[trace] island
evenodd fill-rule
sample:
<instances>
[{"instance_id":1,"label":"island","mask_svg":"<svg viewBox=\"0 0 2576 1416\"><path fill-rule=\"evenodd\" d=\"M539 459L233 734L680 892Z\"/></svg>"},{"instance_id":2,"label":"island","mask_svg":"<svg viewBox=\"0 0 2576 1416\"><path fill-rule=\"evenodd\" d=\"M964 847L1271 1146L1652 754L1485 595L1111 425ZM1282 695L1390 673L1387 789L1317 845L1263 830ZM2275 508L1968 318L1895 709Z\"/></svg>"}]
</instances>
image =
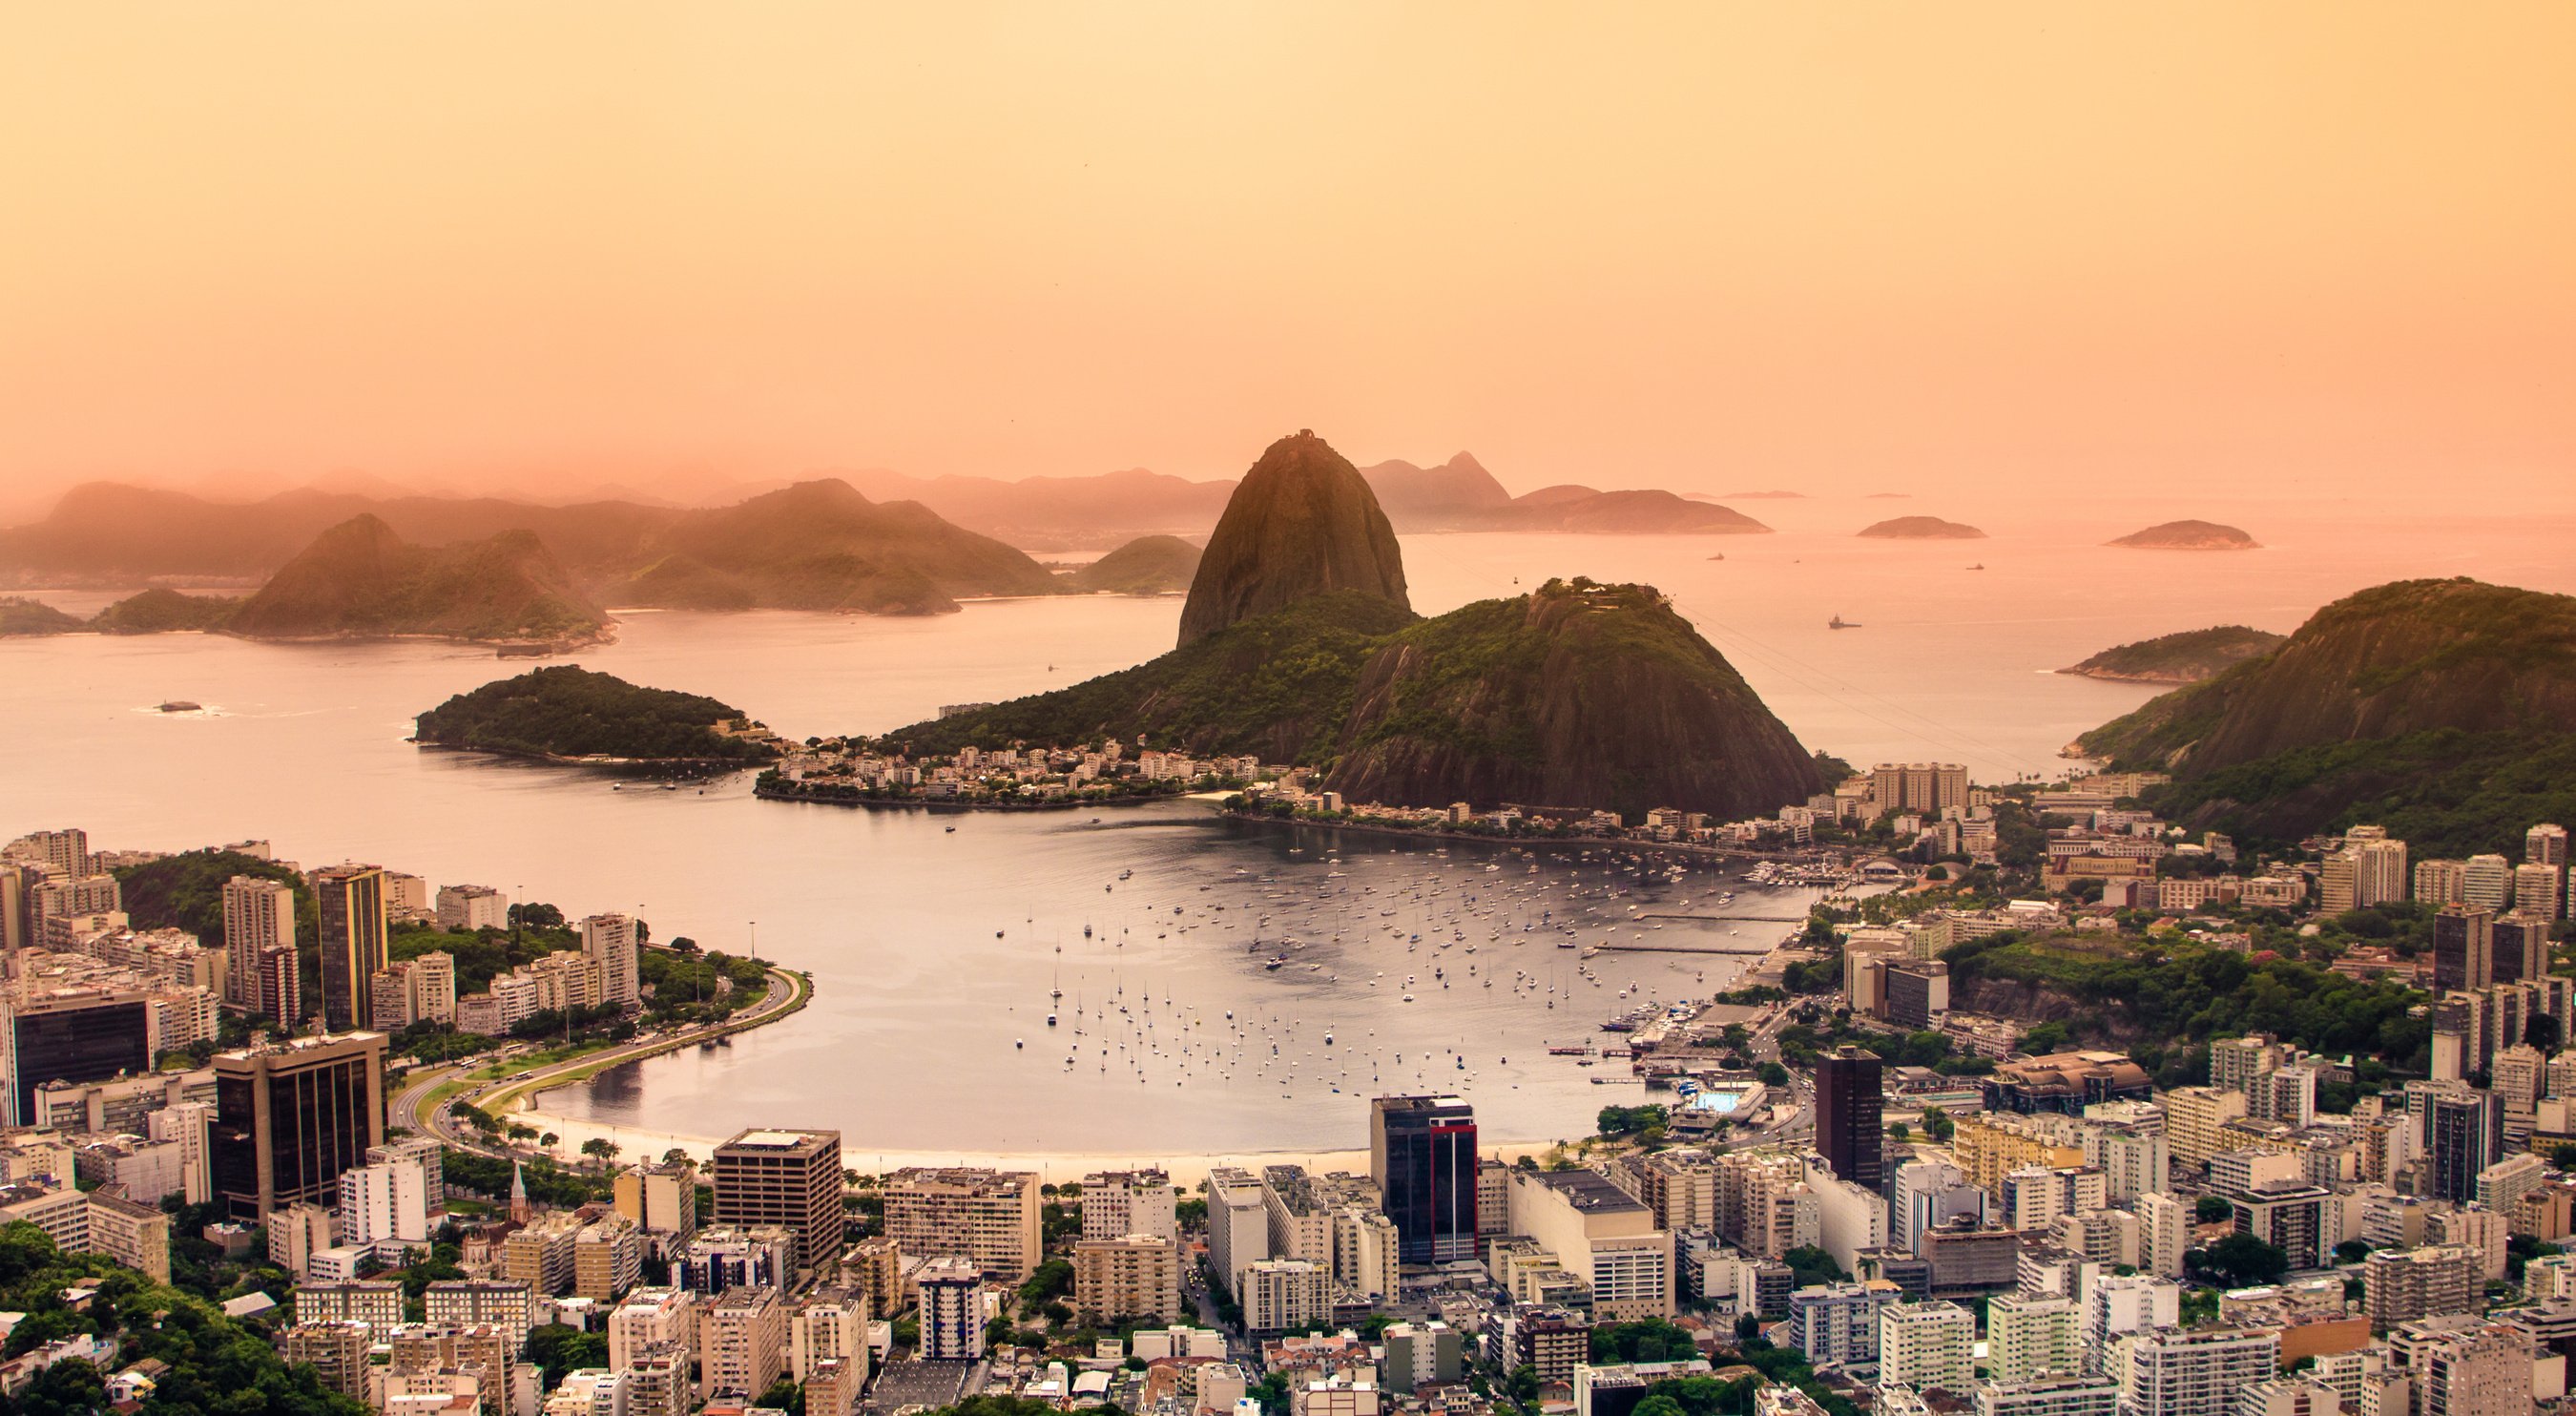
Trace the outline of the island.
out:
<instances>
[{"instance_id":1,"label":"island","mask_svg":"<svg viewBox=\"0 0 2576 1416\"><path fill-rule=\"evenodd\" d=\"M2201 520L2186 519L2158 524L2104 543L2109 546L2139 549L2170 550L2242 550L2259 548L2259 544L2247 533L2239 528Z\"/></svg>"},{"instance_id":2,"label":"island","mask_svg":"<svg viewBox=\"0 0 2576 1416\"><path fill-rule=\"evenodd\" d=\"M422 746L467 749L562 762L708 766L766 763L780 754L776 735L735 708L709 697L635 685L614 676L567 665L541 668L461 694L418 716L413 740Z\"/></svg>"},{"instance_id":3,"label":"island","mask_svg":"<svg viewBox=\"0 0 2576 1416\"><path fill-rule=\"evenodd\" d=\"M2108 681L2179 685L2201 682L2236 664L2266 654L2286 642L2287 637L2237 624L2163 635L2110 648L2056 672Z\"/></svg>"},{"instance_id":4,"label":"island","mask_svg":"<svg viewBox=\"0 0 2576 1416\"><path fill-rule=\"evenodd\" d=\"M187 595L169 588L154 588L108 605L90 623L90 628L108 634L136 634L213 631L223 628L242 601L236 597Z\"/></svg>"},{"instance_id":5,"label":"island","mask_svg":"<svg viewBox=\"0 0 2576 1416\"><path fill-rule=\"evenodd\" d=\"M1987 533L1976 527L1931 516L1915 515L1879 521L1855 533L1861 537L1878 539L1943 540L1984 539Z\"/></svg>"}]
</instances>

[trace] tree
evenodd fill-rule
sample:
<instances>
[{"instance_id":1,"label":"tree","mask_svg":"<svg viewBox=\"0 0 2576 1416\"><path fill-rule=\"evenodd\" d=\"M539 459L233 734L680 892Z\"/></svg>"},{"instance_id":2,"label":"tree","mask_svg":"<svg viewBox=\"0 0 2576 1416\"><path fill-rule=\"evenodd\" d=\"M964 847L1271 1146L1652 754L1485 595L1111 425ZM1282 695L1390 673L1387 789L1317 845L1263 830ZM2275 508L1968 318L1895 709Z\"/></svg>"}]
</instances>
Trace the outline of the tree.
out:
<instances>
[{"instance_id":1,"label":"tree","mask_svg":"<svg viewBox=\"0 0 2576 1416\"><path fill-rule=\"evenodd\" d=\"M1910 1140L1911 1132L1910 1126L1902 1121L1889 1123L1886 1129L1890 1138L1901 1143Z\"/></svg>"},{"instance_id":2,"label":"tree","mask_svg":"<svg viewBox=\"0 0 2576 1416\"><path fill-rule=\"evenodd\" d=\"M1791 1249L1782 1256L1782 1261L1791 1268L1793 1287L1802 1287L1846 1280L1850 1276L1829 1251L1815 1245L1803 1245Z\"/></svg>"},{"instance_id":3,"label":"tree","mask_svg":"<svg viewBox=\"0 0 2576 1416\"><path fill-rule=\"evenodd\" d=\"M1755 1070L1756 1078L1767 1087L1781 1087L1789 1084L1790 1077L1786 1068L1776 1061L1763 1061Z\"/></svg>"},{"instance_id":4,"label":"tree","mask_svg":"<svg viewBox=\"0 0 2576 1416\"><path fill-rule=\"evenodd\" d=\"M2214 1195L2203 1195L2195 1201L2194 1212L2196 1220L2203 1223L2215 1223L2229 1219L2233 1213L2233 1206L2225 1197Z\"/></svg>"},{"instance_id":5,"label":"tree","mask_svg":"<svg viewBox=\"0 0 2576 1416\"><path fill-rule=\"evenodd\" d=\"M2373 1250L2367 1242L2358 1239L2343 1241L2335 1246L2334 1257L2339 1264L2361 1263Z\"/></svg>"},{"instance_id":6,"label":"tree","mask_svg":"<svg viewBox=\"0 0 2576 1416\"><path fill-rule=\"evenodd\" d=\"M803 1416L805 1405L803 1389L792 1377L782 1376L755 1402L757 1406L785 1411L791 1416Z\"/></svg>"},{"instance_id":7,"label":"tree","mask_svg":"<svg viewBox=\"0 0 2576 1416\"><path fill-rule=\"evenodd\" d=\"M2555 1016L2544 1013L2536 1013L2526 1022L2523 1041L2546 1054L2555 1052L2563 1040L2563 1024Z\"/></svg>"},{"instance_id":8,"label":"tree","mask_svg":"<svg viewBox=\"0 0 2576 1416\"><path fill-rule=\"evenodd\" d=\"M2204 1248L2190 1250L2184 1255L2186 1274L2200 1280L2228 1289L2275 1283L2290 1271L2285 1252L2248 1234L2232 1234Z\"/></svg>"},{"instance_id":9,"label":"tree","mask_svg":"<svg viewBox=\"0 0 2576 1416\"><path fill-rule=\"evenodd\" d=\"M615 1143L603 1137L594 1137L584 1142L580 1148L582 1154L591 1156L603 1162L610 1161L620 1153L621 1147Z\"/></svg>"},{"instance_id":10,"label":"tree","mask_svg":"<svg viewBox=\"0 0 2576 1416\"><path fill-rule=\"evenodd\" d=\"M1921 1113L1921 1119L1928 1137L1935 1143L1948 1143L1955 1131L1955 1123L1940 1106L1926 1106Z\"/></svg>"},{"instance_id":11,"label":"tree","mask_svg":"<svg viewBox=\"0 0 2576 1416\"><path fill-rule=\"evenodd\" d=\"M550 1131L542 1134L539 1139L539 1145L544 1148L551 1149L559 1143L560 1137L555 1133Z\"/></svg>"}]
</instances>

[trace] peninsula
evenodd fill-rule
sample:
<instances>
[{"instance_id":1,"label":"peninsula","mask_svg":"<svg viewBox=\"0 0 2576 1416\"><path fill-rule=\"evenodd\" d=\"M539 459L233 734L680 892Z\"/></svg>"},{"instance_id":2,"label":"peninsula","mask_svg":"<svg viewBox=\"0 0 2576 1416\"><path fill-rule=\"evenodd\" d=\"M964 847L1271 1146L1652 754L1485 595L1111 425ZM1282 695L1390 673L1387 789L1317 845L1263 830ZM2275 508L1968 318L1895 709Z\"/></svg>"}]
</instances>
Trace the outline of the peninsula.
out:
<instances>
[{"instance_id":1,"label":"peninsula","mask_svg":"<svg viewBox=\"0 0 2576 1416\"><path fill-rule=\"evenodd\" d=\"M2056 672L2108 681L2180 685L2201 682L2238 663L2266 654L2287 641L2285 636L2236 624L2164 635L2107 649Z\"/></svg>"}]
</instances>

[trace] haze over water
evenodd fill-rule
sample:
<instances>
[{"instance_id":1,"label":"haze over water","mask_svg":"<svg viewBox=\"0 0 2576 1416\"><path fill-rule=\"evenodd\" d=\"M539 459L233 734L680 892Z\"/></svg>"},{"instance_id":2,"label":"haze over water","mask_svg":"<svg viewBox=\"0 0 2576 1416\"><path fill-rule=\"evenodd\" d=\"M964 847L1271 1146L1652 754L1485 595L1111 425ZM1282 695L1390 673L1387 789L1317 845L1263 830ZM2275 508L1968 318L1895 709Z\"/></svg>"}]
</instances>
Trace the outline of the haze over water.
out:
<instances>
[{"instance_id":1,"label":"haze over water","mask_svg":"<svg viewBox=\"0 0 2576 1416\"><path fill-rule=\"evenodd\" d=\"M1381 1085L1463 1090L1498 1140L1578 1135L1601 1103L1636 1098L1635 1083L1601 1086L1540 1043L1590 1038L1628 980L1665 999L1727 980L1723 961L1662 954L1603 955L1601 989L1573 981L1574 953L1519 925L1567 908L1568 870L1554 861L1345 834L1336 867L1324 838L1221 825L1191 803L1096 813L943 816L756 803L743 775L697 790L610 789L608 776L409 747L410 715L521 666L466 648L425 644L286 646L193 636L0 640L0 729L21 745L0 783L8 830L81 824L100 846L181 849L257 835L307 867L348 856L582 911L639 910L658 932L739 951L757 919L761 954L814 971L816 1006L725 1048L629 1067L552 1106L660 1131L710 1136L751 1122L840 1126L853 1153L935 1150L1160 1153L1347 1148L1363 1134L1365 1097ZM2337 594L2403 576L2464 574L2547 590L2576 591L2563 520L2294 518L2285 507L2172 509L2242 523L2270 548L2243 554L2116 553L2089 544L2164 516L2047 506L1990 516L1925 497L1904 501L1741 502L1781 535L1697 538L1415 536L1403 543L1417 608L1432 613L1564 573L1663 586L1808 746L1852 759L1962 759L1983 779L2057 770L2056 748L2152 692L2042 673L2117 642L2232 620L2285 631ZM1170 645L1180 601L1092 598L981 604L936 620L634 613L615 644L576 657L634 682L715 694L793 735L891 729L952 702L1005 698L1139 662ZM1043 1013L1059 977L1069 1005L1157 1000L1144 1080L1087 1020L1088 1060L1064 1070L1071 1013L1050 1036ZM1996 533L1986 542L1875 543L1847 534L1868 519L1912 513L1955 515ZM1712 886L1699 873L1657 892L1578 900L1589 944L1633 906L1702 909ZM1230 1008L1250 1027L1241 1061L1208 1057ZM1803 898L1745 895L1737 913L1793 915ZM1307 942L1274 972L1253 938ZM150 712L165 697L209 704L205 716ZM1746 922L1733 942L1757 943L1787 926ZM1509 988L1513 969L1537 974L1556 994ZM1185 1071L1173 1036L1183 1022L1193 1050Z\"/></svg>"}]
</instances>

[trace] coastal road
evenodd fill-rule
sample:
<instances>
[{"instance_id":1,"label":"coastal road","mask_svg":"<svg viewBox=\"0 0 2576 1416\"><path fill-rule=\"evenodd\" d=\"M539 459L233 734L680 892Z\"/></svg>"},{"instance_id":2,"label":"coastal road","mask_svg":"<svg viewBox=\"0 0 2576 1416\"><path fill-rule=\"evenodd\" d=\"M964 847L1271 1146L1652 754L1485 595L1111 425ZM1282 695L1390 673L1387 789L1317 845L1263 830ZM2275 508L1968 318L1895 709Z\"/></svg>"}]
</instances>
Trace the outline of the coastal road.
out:
<instances>
[{"instance_id":1,"label":"coastal road","mask_svg":"<svg viewBox=\"0 0 2576 1416\"><path fill-rule=\"evenodd\" d=\"M490 1065L496 1059L490 1055L413 1071L389 1107L392 1121L462 1149L508 1159L514 1148L489 1141L448 1114L448 1103L458 1099L499 1114L497 1107L621 1064L760 1026L800 1007L812 994L807 977L775 966L765 966L769 982L761 1002L720 1022L663 1032L441 1096L441 1087Z\"/></svg>"}]
</instances>

